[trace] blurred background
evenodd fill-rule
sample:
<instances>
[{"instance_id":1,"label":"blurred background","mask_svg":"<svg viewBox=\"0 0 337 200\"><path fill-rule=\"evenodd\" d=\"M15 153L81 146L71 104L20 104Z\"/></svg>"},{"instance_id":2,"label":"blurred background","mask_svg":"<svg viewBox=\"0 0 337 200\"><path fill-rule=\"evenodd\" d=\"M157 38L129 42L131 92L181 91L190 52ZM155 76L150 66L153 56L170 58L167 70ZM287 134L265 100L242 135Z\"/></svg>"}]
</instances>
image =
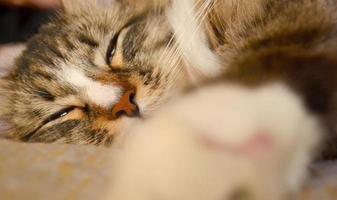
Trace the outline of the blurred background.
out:
<instances>
[{"instance_id":1,"label":"blurred background","mask_svg":"<svg viewBox=\"0 0 337 200\"><path fill-rule=\"evenodd\" d=\"M0 0L0 77L6 74L11 66L13 66L16 57L24 50L25 46L25 42L36 33L42 24L46 23L51 20L53 16L57 13L61 6L61 0ZM2 127L0 123L0 131Z\"/></svg>"},{"instance_id":2,"label":"blurred background","mask_svg":"<svg viewBox=\"0 0 337 200\"><path fill-rule=\"evenodd\" d=\"M41 24L48 22L51 18L57 11L60 7L60 0L0 0L0 45L11 43L25 42L29 38L35 33L36 33Z\"/></svg>"}]
</instances>

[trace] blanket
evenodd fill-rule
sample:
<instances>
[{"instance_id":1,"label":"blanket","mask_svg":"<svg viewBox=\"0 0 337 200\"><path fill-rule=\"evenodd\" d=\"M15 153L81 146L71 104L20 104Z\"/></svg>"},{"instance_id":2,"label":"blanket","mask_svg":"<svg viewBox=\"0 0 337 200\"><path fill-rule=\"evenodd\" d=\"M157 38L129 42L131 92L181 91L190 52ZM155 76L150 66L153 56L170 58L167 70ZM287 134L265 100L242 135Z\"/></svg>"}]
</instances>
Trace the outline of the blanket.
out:
<instances>
[{"instance_id":1,"label":"blanket","mask_svg":"<svg viewBox=\"0 0 337 200\"><path fill-rule=\"evenodd\" d=\"M103 198L107 186L112 178L111 173L114 168L113 161L114 154L118 154L117 150L100 147L71 145L43 144L31 144L21 143L5 140L0 140L0 199L5 200L43 200L47 199L52 200L90 200ZM313 165L312 168L312 176L305 185L299 197L302 200L333 200L337 199L337 160Z\"/></svg>"}]
</instances>

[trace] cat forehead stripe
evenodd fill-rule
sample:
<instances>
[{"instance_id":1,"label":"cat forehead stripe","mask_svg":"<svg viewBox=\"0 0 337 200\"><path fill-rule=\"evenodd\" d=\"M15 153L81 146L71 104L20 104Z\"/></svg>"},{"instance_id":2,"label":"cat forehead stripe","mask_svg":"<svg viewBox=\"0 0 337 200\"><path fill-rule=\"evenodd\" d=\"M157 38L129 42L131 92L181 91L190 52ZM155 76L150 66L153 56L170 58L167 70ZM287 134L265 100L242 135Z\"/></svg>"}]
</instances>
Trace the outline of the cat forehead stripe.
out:
<instances>
[{"instance_id":1,"label":"cat forehead stripe","mask_svg":"<svg viewBox=\"0 0 337 200\"><path fill-rule=\"evenodd\" d=\"M81 71L77 69L68 67L63 67L63 70L60 77L72 85L83 90L91 102L95 103L97 105L108 108L112 105L116 103L117 103L120 98L122 92L122 88L118 86L110 85L105 85L88 77Z\"/></svg>"}]
</instances>

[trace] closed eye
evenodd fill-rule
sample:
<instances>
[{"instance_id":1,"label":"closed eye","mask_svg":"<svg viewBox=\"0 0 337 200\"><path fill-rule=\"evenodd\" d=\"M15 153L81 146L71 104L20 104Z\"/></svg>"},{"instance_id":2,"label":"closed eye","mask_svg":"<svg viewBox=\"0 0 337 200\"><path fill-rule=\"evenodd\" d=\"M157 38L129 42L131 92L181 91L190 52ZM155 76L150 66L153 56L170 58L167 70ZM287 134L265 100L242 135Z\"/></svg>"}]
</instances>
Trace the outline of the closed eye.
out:
<instances>
[{"instance_id":1,"label":"closed eye","mask_svg":"<svg viewBox=\"0 0 337 200\"><path fill-rule=\"evenodd\" d=\"M115 35L114 35L109 44L106 54L106 63L110 66L112 65L113 57L115 56L117 49L118 37L119 39L120 32Z\"/></svg>"},{"instance_id":2,"label":"closed eye","mask_svg":"<svg viewBox=\"0 0 337 200\"><path fill-rule=\"evenodd\" d=\"M66 116L77 108L76 106L72 106L65 108L51 115L44 120L41 125L32 131L30 132L22 138L23 141L27 141L28 142L33 135L47 124L58 119L62 118Z\"/></svg>"},{"instance_id":3,"label":"closed eye","mask_svg":"<svg viewBox=\"0 0 337 200\"><path fill-rule=\"evenodd\" d=\"M118 68L123 66L123 60L122 45L125 35L126 37L127 30L129 30L130 26L132 26L135 21L131 21L131 22L127 24L123 27L114 35L110 41L106 54L105 60L107 65L108 65L113 69Z\"/></svg>"},{"instance_id":4,"label":"closed eye","mask_svg":"<svg viewBox=\"0 0 337 200\"><path fill-rule=\"evenodd\" d=\"M66 116L76 108L76 106L70 106L72 107L68 107L61 110L51 115L44 120L42 124L44 125L48 123L58 119Z\"/></svg>"},{"instance_id":5,"label":"closed eye","mask_svg":"<svg viewBox=\"0 0 337 200\"><path fill-rule=\"evenodd\" d=\"M144 15L139 15L141 16L136 16L136 17L132 19L126 24L114 35L110 41L106 54L105 58L106 64L110 66L111 67L120 67L120 61L114 62L114 58L116 55L117 54L121 52L122 51L118 51L121 45L119 43L119 37L123 31L123 30L127 29L134 24L140 21L144 18Z\"/></svg>"}]
</instances>

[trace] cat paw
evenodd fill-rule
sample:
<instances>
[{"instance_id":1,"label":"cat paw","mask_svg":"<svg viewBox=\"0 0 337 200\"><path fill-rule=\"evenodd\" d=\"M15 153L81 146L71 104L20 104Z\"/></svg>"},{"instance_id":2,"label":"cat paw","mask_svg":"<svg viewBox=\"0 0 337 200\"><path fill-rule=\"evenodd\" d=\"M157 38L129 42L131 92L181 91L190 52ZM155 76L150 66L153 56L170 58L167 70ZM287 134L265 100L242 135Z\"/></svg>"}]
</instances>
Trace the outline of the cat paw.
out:
<instances>
[{"instance_id":1,"label":"cat paw","mask_svg":"<svg viewBox=\"0 0 337 200\"><path fill-rule=\"evenodd\" d=\"M188 94L171 108L166 112L171 113L172 118L189 127L190 133L196 135L202 143L211 148L230 153L259 160L259 159L272 160L284 169L284 175L287 179L284 184L291 190L297 190L305 177L306 167L314 155L314 151L320 140L320 138L323 134L317 119L307 111L300 97L285 85L280 83L276 83L257 88L248 88L237 85L214 84L197 90Z\"/></svg>"},{"instance_id":2,"label":"cat paw","mask_svg":"<svg viewBox=\"0 0 337 200\"><path fill-rule=\"evenodd\" d=\"M135 128L125 147L125 152L121 154L115 175L115 179L108 196L112 199L150 199L159 197L178 200L182 199L218 200L229 199L238 192L254 199L283 199L285 195L296 192L299 188L306 174L306 168L311 159L311 154L319 140L320 129L317 120L306 111L297 95L281 83L253 89L246 88L236 85L214 84L190 92L168 105L160 111L151 119Z\"/></svg>"}]
</instances>

